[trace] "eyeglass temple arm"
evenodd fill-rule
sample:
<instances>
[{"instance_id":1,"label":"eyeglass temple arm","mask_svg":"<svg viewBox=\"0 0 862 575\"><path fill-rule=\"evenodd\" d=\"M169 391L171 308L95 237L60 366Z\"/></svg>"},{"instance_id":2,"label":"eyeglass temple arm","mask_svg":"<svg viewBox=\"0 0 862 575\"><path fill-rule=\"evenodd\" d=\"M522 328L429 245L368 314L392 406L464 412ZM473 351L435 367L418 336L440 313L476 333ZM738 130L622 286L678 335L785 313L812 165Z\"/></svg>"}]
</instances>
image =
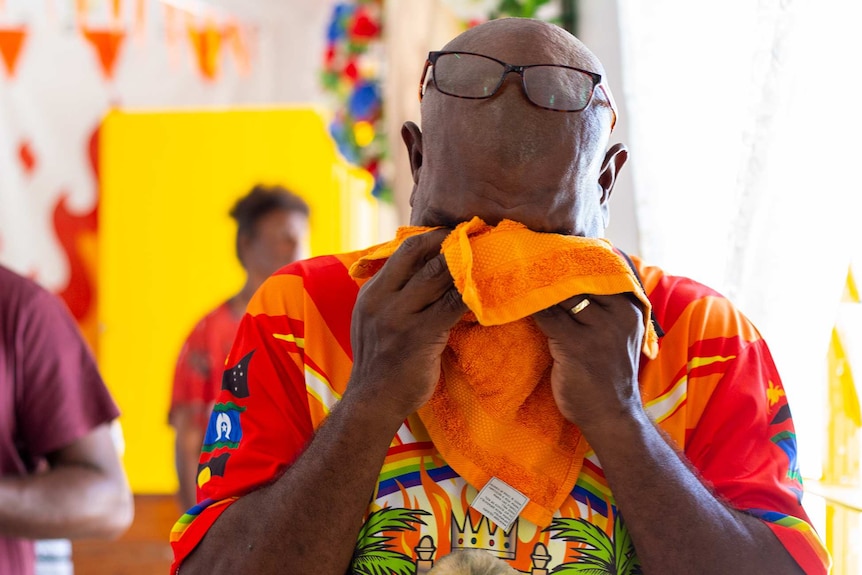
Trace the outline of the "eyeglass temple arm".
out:
<instances>
[{"instance_id":1,"label":"eyeglass temple arm","mask_svg":"<svg viewBox=\"0 0 862 575\"><path fill-rule=\"evenodd\" d=\"M420 79L418 90L418 95L420 103L423 98L423 94L425 83L426 85L427 75L428 69L431 64L430 60L426 60L424 66L422 75Z\"/></svg>"},{"instance_id":2,"label":"eyeglass temple arm","mask_svg":"<svg viewBox=\"0 0 862 575\"><path fill-rule=\"evenodd\" d=\"M617 107L611 91L605 84L604 81L599 83L598 87L603 93L610 107L613 114L611 129L612 131L614 129L615 125L618 115Z\"/></svg>"}]
</instances>

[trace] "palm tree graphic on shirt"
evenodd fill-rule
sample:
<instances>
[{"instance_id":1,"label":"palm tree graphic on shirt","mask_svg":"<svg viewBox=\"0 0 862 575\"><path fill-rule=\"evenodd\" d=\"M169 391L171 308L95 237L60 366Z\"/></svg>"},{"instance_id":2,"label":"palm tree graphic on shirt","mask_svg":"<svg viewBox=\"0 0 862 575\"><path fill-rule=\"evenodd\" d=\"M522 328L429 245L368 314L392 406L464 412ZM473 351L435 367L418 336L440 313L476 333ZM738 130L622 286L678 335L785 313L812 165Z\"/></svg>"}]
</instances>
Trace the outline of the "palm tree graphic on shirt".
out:
<instances>
[{"instance_id":1,"label":"palm tree graphic on shirt","mask_svg":"<svg viewBox=\"0 0 862 575\"><path fill-rule=\"evenodd\" d=\"M631 538L620 515L615 512L612 536L584 518L555 518L546 530L554 534L551 538L583 544L573 551L572 561L561 564L551 572L555 575L586 575L642 575L641 566Z\"/></svg>"},{"instance_id":2,"label":"palm tree graphic on shirt","mask_svg":"<svg viewBox=\"0 0 862 575\"><path fill-rule=\"evenodd\" d=\"M403 531L415 531L417 524L426 525L421 516L431 515L427 511L399 508L384 508L371 513L357 536L357 543L352 562L351 573L355 575L414 575L416 567L412 558L391 548L387 543L393 538L382 534L386 532Z\"/></svg>"}]
</instances>

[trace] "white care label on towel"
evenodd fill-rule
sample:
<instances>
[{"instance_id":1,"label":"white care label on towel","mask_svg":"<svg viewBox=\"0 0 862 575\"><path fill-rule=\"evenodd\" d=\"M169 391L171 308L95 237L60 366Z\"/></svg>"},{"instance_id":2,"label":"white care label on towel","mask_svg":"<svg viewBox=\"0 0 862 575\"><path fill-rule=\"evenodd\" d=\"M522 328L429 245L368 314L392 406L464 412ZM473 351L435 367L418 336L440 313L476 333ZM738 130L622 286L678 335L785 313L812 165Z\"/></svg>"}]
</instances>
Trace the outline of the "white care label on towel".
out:
<instances>
[{"instance_id":1,"label":"white care label on towel","mask_svg":"<svg viewBox=\"0 0 862 575\"><path fill-rule=\"evenodd\" d=\"M493 476L490 481L484 486L470 505L479 512L505 531L508 532L517 518L528 502L529 498L504 482Z\"/></svg>"}]
</instances>

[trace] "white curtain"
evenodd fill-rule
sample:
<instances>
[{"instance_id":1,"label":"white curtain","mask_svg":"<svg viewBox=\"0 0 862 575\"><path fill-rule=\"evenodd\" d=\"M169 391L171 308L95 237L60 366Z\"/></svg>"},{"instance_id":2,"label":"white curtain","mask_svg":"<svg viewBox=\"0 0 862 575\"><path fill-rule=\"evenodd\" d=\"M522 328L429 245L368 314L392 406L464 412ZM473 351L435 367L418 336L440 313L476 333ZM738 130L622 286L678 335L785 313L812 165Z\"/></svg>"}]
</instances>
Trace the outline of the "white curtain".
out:
<instances>
[{"instance_id":1,"label":"white curtain","mask_svg":"<svg viewBox=\"0 0 862 575\"><path fill-rule=\"evenodd\" d=\"M819 476L825 394L825 356L850 258L862 252L862 186L856 167L862 147L862 86L859 59L862 54L862 4L852 0L727 0L718 4L680 0L618 0L623 90L620 95L626 110L641 255L672 273L688 275L724 293L737 303L767 338L794 408L804 475Z\"/></svg>"}]
</instances>

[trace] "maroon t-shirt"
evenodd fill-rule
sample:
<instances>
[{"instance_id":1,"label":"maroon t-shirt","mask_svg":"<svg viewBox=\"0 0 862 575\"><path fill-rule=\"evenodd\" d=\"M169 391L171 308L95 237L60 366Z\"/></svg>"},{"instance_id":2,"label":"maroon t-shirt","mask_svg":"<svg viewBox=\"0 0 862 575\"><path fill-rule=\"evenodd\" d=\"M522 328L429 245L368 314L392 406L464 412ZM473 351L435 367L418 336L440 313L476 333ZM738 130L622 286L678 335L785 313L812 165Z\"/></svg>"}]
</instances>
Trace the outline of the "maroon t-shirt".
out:
<instances>
[{"instance_id":1,"label":"maroon t-shirt","mask_svg":"<svg viewBox=\"0 0 862 575\"><path fill-rule=\"evenodd\" d=\"M94 360L73 319L62 301L36 284L0 266L0 483L4 478L26 475L45 463L45 456L70 445L97 426L115 420L119 412L99 374ZM33 573L33 547L30 541L0 535L0 575L29 575Z\"/></svg>"}]
</instances>

